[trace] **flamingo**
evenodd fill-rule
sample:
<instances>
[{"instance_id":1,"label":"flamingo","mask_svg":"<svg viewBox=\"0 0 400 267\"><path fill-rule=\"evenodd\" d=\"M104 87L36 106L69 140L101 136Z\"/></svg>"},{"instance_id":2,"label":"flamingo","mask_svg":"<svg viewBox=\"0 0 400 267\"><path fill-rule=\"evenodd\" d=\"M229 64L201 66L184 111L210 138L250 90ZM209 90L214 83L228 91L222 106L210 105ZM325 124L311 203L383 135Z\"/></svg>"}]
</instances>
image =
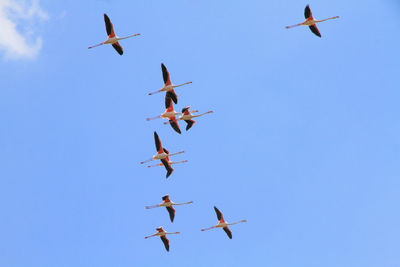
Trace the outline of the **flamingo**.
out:
<instances>
[{"instance_id":1,"label":"flamingo","mask_svg":"<svg viewBox=\"0 0 400 267\"><path fill-rule=\"evenodd\" d=\"M161 63L162 73L163 73L164 87L157 91L148 94L151 95L165 91L167 96L173 99L174 103L177 104L177 96L174 90L174 88L176 88L185 85L190 84L193 82L188 82L178 85L173 85L170 80L170 76L169 73L167 69L163 63Z\"/></svg>"},{"instance_id":2,"label":"flamingo","mask_svg":"<svg viewBox=\"0 0 400 267\"><path fill-rule=\"evenodd\" d=\"M154 131L155 147L156 145L157 154L155 155L151 158L147 160L140 162L142 164L149 162L153 160L161 160L162 163L156 165L150 166L147 167L151 167L160 166L164 165L167 170L167 174L166 178L168 178L173 171L171 164L175 164L187 162L185 159L185 161L177 162L172 162L169 160L169 156L172 156L184 153L184 151L180 151L176 153L170 155L168 150L162 147L161 141L156 131Z\"/></svg>"},{"instance_id":3,"label":"flamingo","mask_svg":"<svg viewBox=\"0 0 400 267\"><path fill-rule=\"evenodd\" d=\"M163 203L151 206L146 206L146 209L150 209L160 207L166 207L167 211L168 211L171 222L173 222L175 215L175 210L173 207L173 206L180 205L184 205L193 203L193 201L191 201L183 203L176 203L172 202L169 198L169 196L168 194L162 197Z\"/></svg>"},{"instance_id":4,"label":"flamingo","mask_svg":"<svg viewBox=\"0 0 400 267\"><path fill-rule=\"evenodd\" d=\"M183 113L179 113L174 110L172 98L167 95L166 95L165 99L165 103L166 109L164 113L158 116L151 118L147 118L146 120L148 121L160 118L167 118L169 121L169 123L174 130L178 133L181 134L181 131L177 122L176 116L181 114Z\"/></svg>"},{"instance_id":5,"label":"flamingo","mask_svg":"<svg viewBox=\"0 0 400 267\"><path fill-rule=\"evenodd\" d=\"M321 37L321 35L316 25L316 23L317 23L332 19L336 19L340 17L339 16L331 17L326 19L320 20L315 20L312 15L311 9L310 8L308 4L305 8L305 10L304 14L306 19L304 22L294 25L290 26L286 26L287 29L294 27L303 25L305 26L309 26L310 30L316 35L319 37Z\"/></svg>"},{"instance_id":6,"label":"flamingo","mask_svg":"<svg viewBox=\"0 0 400 267\"><path fill-rule=\"evenodd\" d=\"M141 35L139 34L140 33L131 35L124 37L117 37L114 31L112 22L110 21L109 17L105 14L104 13L104 17L107 35L108 35L108 39L105 41L99 44L89 47L88 46L89 49L100 46L106 44L112 44L112 45L117 52L121 55L123 55L123 49L121 45L119 44L119 40L125 39L136 36Z\"/></svg>"},{"instance_id":7,"label":"flamingo","mask_svg":"<svg viewBox=\"0 0 400 267\"><path fill-rule=\"evenodd\" d=\"M212 230L210 229L218 228L222 228L226 233L231 240L232 238L232 233L228 227L228 225L232 225L237 224L242 222L246 222L246 220L242 220L234 223L228 223L224 220L223 215L214 205L214 209L216 213L217 217L219 221L218 224L212 227L204 229L201 229L201 231Z\"/></svg>"},{"instance_id":8,"label":"flamingo","mask_svg":"<svg viewBox=\"0 0 400 267\"><path fill-rule=\"evenodd\" d=\"M159 227L155 229L158 231L154 234L149 236L144 237L146 238L145 239L156 236L160 236L161 239L164 244L165 247L168 252L169 252L169 241L166 236L168 234L178 234L181 232L175 232L171 233L164 231L162 226Z\"/></svg>"},{"instance_id":9,"label":"flamingo","mask_svg":"<svg viewBox=\"0 0 400 267\"><path fill-rule=\"evenodd\" d=\"M161 160L162 163L157 164L148 166L149 168L152 167L163 166L165 167L167 171L166 178L167 178L171 175L174 170L171 166L173 164L185 163L188 161L186 160L181 161L177 162L174 162L170 161L168 157L164 158L166 159Z\"/></svg>"},{"instance_id":10,"label":"flamingo","mask_svg":"<svg viewBox=\"0 0 400 267\"><path fill-rule=\"evenodd\" d=\"M187 131L192 127L195 122L192 118L198 117L211 113L213 113L213 111L208 111L204 113L198 115L194 115L191 113L197 113L198 111L199 110L189 111L190 106L183 108L182 111L181 116L179 116L178 120L183 120L187 123L186 130ZM164 124L168 124L168 122L164 122Z\"/></svg>"}]
</instances>

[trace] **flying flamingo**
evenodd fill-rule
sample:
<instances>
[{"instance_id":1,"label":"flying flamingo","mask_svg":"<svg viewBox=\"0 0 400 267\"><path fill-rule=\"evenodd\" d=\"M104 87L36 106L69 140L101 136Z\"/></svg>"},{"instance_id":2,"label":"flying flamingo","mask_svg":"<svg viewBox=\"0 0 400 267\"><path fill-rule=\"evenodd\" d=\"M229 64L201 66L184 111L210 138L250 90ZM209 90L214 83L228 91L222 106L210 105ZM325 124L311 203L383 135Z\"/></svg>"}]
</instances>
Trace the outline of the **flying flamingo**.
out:
<instances>
[{"instance_id":1,"label":"flying flamingo","mask_svg":"<svg viewBox=\"0 0 400 267\"><path fill-rule=\"evenodd\" d=\"M148 166L149 168L152 167L163 166L165 167L167 171L166 178L167 178L171 175L174 170L171 166L173 164L185 163L188 161L186 160L185 160L177 162L171 162L167 156L165 159L161 160L162 163L157 164Z\"/></svg>"},{"instance_id":2,"label":"flying flamingo","mask_svg":"<svg viewBox=\"0 0 400 267\"><path fill-rule=\"evenodd\" d=\"M124 39L140 35L141 34L136 34L124 37L120 37L122 38L116 36L113 27L113 25L109 18L106 14L104 14L104 18L106 27L106 31L108 36L108 39L102 43L89 47L89 49L100 46L106 44L112 44L112 45L117 52L121 55L123 55L123 49L121 45L120 45L118 41Z\"/></svg>"},{"instance_id":3,"label":"flying flamingo","mask_svg":"<svg viewBox=\"0 0 400 267\"><path fill-rule=\"evenodd\" d=\"M188 82L178 85L173 85L170 80L170 76L168 71L164 64L162 63L161 62L162 74L163 72L164 87L157 91L148 94L151 95L165 91L167 96L173 99L174 103L177 104L177 96L174 90L174 88L176 88L187 84L191 84L193 82Z\"/></svg>"},{"instance_id":4,"label":"flying flamingo","mask_svg":"<svg viewBox=\"0 0 400 267\"><path fill-rule=\"evenodd\" d=\"M228 229L228 225L232 225L237 224L242 222L246 222L246 220L242 220L234 223L227 223L224 219L222 214L214 205L214 209L216 213L219 222L218 223L218 224L212 227L204 229L201 229L201 231L204 231L216 228L223 228L223 229L226 233L231 240L232 238L232 234L229 228Z\"/></svg>"},{"instance_id":5,"label":"flying flamingo","mask_svg":"<svg viewBox=\"0 0 400 267\"><path fill-rule=\"evenodd\" d=\"M195 122L195 121L191 119L193 118L202 116L206 114L213 113L213 111L209 111L198 115L194 115L191 113L197 113L198 111L199 110L189 111L190 106L189 106L182 109L182 115L177 119L179 120L183 120L187 123L186 130L187 131L192 127ZM168 122L164 122L164 124L168 124Z\"/></svg>"},{"instance_id":6,"label":"flying flamingo","mask_svg":"<svg viewBox=\"0 0 400 267\"><path fill-rule=\"evenodd\" d=\"M309 26L310 29L313 33L319 37L321 37L321 35L316 25L316 23L317 23L332 19L336 19L340 17L339 16L331 17L326 19L320 20L315 20L312 15L309 5L308 4L305 8L305 12L304 12L306 20L304 22L291 26L286 26L287 29L294 27L303 25L305 26Z\"/></svg>"},{"instance_id":7,"label":"flying flamingo","mask_svg":"<svg viewBox=\"0 0 400 267\"><path fill-rule=\"evenodd\" d=\"M181 151L170 155L168 150L162 147L161 141L157 133L155 132L154 131L155 147L156 145L157 154L155 155L151 158L145 161L142 161L141 164L143 164L149 162L153 160L161 160L161 162L163 163L152 166L147 166L149 167L160 166L164 165L167 170L167 174L166 178L168 178L173 171L171 164L183 163L188 161L174 162L169 161L169 156L177 155L185 152Z\"/></svg>"},{"instance_id":8,"label":"flying flamingo","mask_svg":"<svg viewBox=\"0 0 400 267\"><path fill-rule=\"evenodd\" d=\"M163 203L151 206L146 206L146 209L149 209L159 207L166 207L167 210L169 214L171 222L173 222L175 215L175 210L173 207L173 206L180 205L184 205L193 203L193 201L191 201L183 203L176 203L172 202L169 198L169 196L168 194L162 197Z\"/></svg>"},{"instance_id":9,"label":"flying flamingo","mask_svg":"<svg viewBox=\"0 0 400 267\"><path fill-rule=\"evenodd\" d=\"M154 234L149 236L144 237L146 238L145 239L156 236L160 236L161 239L164 244L165 247L168 252L169 252L169 241L166 237L167 234L177 234L181 233L179 232L170 233L163 230L162 226L159 227L155 229L158 231Z\"/></svg>"},{"instance_id":10,"label":"flying flamingo","mask_svg":"<svg viewBox=\"0 0 400 267\"><path fill-rule=\"evenodd\" d=\"M181 134L181 131L177 122L176 116L181 114L183 113L179 113L174 110L172 98L167 95L166 95L165 99L165 103L166 109L164 113L158 116L151 118L147 118L146 120L148 121L153 120L159 118L165 118L169 120L169 123L174 130L178 133Z\"/></svg>"}]
</instances>

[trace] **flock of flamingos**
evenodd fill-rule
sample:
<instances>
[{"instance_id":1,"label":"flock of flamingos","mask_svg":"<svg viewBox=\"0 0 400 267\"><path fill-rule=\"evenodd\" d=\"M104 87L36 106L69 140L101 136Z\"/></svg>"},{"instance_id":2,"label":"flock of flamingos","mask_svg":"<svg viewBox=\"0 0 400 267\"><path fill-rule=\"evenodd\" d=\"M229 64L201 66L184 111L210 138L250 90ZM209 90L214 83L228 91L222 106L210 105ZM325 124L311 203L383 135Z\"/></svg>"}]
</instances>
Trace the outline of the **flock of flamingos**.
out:
<instances>
[{"instance_id":1,"label":"flock of flamingos","mask_svg":"<svg viewBox=\"0 0 400 267\"><path fill-rule=\"evenodd\" d=\"M190 129L195 122L193 118L202 116L213 112L209 111L198 115L193 115L197 110L190 111L188 107L183 108L181 113L174 111L173 103L177 104L178 98L174 90L175 88L192 83L188 82L178 85L171 84L170 76L168 71L164 64L161 65L164 83L163 89L148 94L151 95L162 92L166 92L165 99L165 105L166 109L164 113L156 117L151 118L147 118L148 121L159 118L169 119L164 124L170 124L173 129L180 134L181 132L178 121L182 120L186 122L186 132ZM180 151L172 154L162 146L158 133L154 132L155 143L157 154L145 161L140 163L143 164L155 160L161 160L159 164L148 166L149 167L164 166L167 172L166 179L170 176L174 170L170 165L188 162L187 160L176 162L171 161L168 157L184 153L184 151ZM106 30L108 36L107 40L97 45L89 47L89 49L110 43L116 51L123 56L123 49L119 42L121 40L140 35L136 34L123 37L117 37L114 31L113 26L108 16L104 14ZM305 17L305 21L291 26L286 26L287 29L298 26L308 26L313 33L319 37L322 37L315 23L338 18L337 16L321 20L315 20L312 15L309 5L307 5L304 12ZM232 233L228 226L247 221L243 220L233 223L229 223L225 221L223 215L219 209L214 206L218 221L217 225L200 230L204 231L218 228L222 228L230 239L232 239ZM175 215L175 210L173 206L191 204L192 201L184 203L175 203L170 200L169 195L162 196L163 203L151 206L146 206L146 210L159 207L165 207L168 211L171 222L173 222ZM169 251L169 241L166 236L168 234L179 234L179 232L166 232L162 227L158 227L155 234L145 237L145 239L156 236L160 237L167 251ZM179 114L180 116L176 118Z\"/></svg>"}]
</instances>

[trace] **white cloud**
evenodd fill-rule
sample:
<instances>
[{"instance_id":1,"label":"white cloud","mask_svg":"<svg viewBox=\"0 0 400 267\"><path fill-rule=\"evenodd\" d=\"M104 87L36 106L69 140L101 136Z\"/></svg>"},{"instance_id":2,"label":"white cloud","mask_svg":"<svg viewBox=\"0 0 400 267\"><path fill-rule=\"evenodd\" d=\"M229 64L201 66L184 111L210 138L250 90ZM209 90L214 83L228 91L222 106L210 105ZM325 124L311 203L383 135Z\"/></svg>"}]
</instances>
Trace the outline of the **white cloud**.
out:
<instances>
[{"instance_id":1,"label":"white cloud","mask_svg":"<svg viewBox=\"0 0 400 267\"><path fill-rule=\"evenodd\" d=\"M41 36L37 36L38 33L35 27L37 26L37 22L47 20L48 18L47 14L39 7L39 0L30 0L26 1L22 0L0 0L0 51L4 53L7 58L15 59L20 58L34 58L40 50L42 46L42 40Z\"/></svg>"}]
</instances>

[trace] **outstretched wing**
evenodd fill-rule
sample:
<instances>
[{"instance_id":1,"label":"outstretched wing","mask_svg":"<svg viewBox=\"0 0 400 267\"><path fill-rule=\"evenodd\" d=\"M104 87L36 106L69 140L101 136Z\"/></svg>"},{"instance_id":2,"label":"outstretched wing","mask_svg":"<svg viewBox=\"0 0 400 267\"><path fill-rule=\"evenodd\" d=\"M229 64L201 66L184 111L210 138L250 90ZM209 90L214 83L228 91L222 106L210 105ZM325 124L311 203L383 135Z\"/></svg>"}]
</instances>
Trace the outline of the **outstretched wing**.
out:
<instances>
[{"instance_id":1,"label":"outstretched wing","mask_svg":"<svg viewBox=\"0 0 400 267\"><path fill-rule=\"evenodd\" d=\"M186 131L187 131L192 127L195 122L196 121L190 120L185 120L186 124L187 122Z\"/></svg>"},{"instance_id":2,"label":"outstretched wing","mask_svg":"<svg viewBox=\"0 0 400 267\"><path fill-rule=\"evenodd\" d=\"M312 24L314 25L309 26L310 30L316 35L319 37L321 37L321 35L316 25L317 24Z\"/></svg>"},{"instance_id":3,"label":"outstretched wing","mask_svg":"<svg viewBox=\"0 0 400 267\"><path fill-rule=\"evenodd\" d=\"M175 214L175 210L171 205L170 207L166 207L167 210L169 214L171 222L173 222Z\"/></svg>"},{"instance_id":4,"label":"outstretched wing","mask_svg":"<svg viewBox=\"0 0 400 267\"><path fill-rule=\"evenodd\" d=\"M165 235L164 235L160 237L162 241L163 242L165 247L168 252L169 252L169 241L166 237Z\"/></svg>"},{"instance_id":5,"label":"outstretched wing","mask_svg":"<svg viewBox=\"0 0 400 267\"><path fill-rule=\"evenodd\" d=\"M179 126L175 117L172 118L171 119L170 117L169 122L171 126L177 133L181 134L181 132Z\"/></svg>"},{"instance_id":6,"label":"outstretched wing","mask_svg":"<svg viewBox=\"0 0 400 267\"><path fill-rule=\"evenodd\" d=\"M163 148L163 151L167 154L169 154L169 151L167 149Z\"/></svg>"},{"instance_id":7,"label":"outstretched wing","mask_svg":"<svg viewBox=\"0 0 400 267\"><path fill-rule=\"evenodd\" d=\"M224 227L223 229L226 233L231 240L232 238L232 233L228 227Z\"/></svg>"},{"instance_id":8,"label":"outstretched wing","mask_svg":"<svg viewBox=\"0 0 400 267\"><path fill-rule=\"evenodd\" d=\"M304 15L307 20L309 18L312 17L312 13L310 8L308 4L305 8Z\"/></svg>"},{"instance_id":9,"label":"outstretched wing","mask_svg":"<svg viewBox=\"0 0 400 267\"><path fill-rule=\"evenodd\" d=\"M172 99L168 94L168 92L165 97L165 108L170 111L174 110L173 109Z\"/></svg>"},{"instance_id":10,"label":"outstretched wing","mask_svg":"<svg viewBox=\"0 0 400 267\"><path fill-rule=\"evenodd\" d=\"M177 104L177 96L174 90L173 89L171 90L166 93L166 97L168 97L172 99L175 104Z\"/></svg>"},{"instance_id":11,"label":"outstretched wing","mask_svg":"<svg viewBox=\"0 0 400 267\"><path fill-rule=\"evenodd\" d=\"M214 209L216 213L217 217L219 221L224 220L223 217L223 216L219 209L214 206Z\"/></svg>"},{"instance_id":12,"label":"outstretched wing","mask_svg":"<svg viewBox=\"0 0 400 267\"><path fill-rule=\"evenodd\" d=\"M156 132L155 130L154 133L155 144L157 152L158 152L163 149L162 148L162 147L160 139L157 133Z\"/></svg>"},{"instance_id":13,"label":"outstretched wing","mask_svg":"<svg viewBox=\"0 0 400 267\"><path fill-rule=\"evenodd\" d=\"M104 17L106 29L107 35L110 37L114 37L115 35L113 28L113 24L111 22L109 18L105 13L104 16Z\"/></svg>"},{"instance_id":14,"label":"outstretched wing","mask_svg":"<svg viewBox=\"0 0 400 267\"><path fill-rule=\"evenodd\" d=\"M185 115L188 115L189 111L189 107L190 109L189 105L188 107L186 107L182 109L182 113Z\"/></svg>"},{"instance_id":15,"label":"outstretched wing","mask_svg":"<svg viewBox=\"0 0 400 267\"><path fill-rule=\"evenodd\" d=\"M161 161L166 169L167 171L166 178L168 178L172 173L174 171L170 164L169 164L167 160L163 159Z\"/></svg>"},{"instance_id":16,"label":"outstretched wing","mask_svg":"<svg viewBox=\"0 0 400 267\"><path fill-rule=\"evenodd\" d=\"M123 55L123 49L121 45L120 46L119 42L115 42L117 43L113 43L112 45L115 50L121 55Z\"/></svg>"},{"instance_id":17,"label":"outstretched wing","mask_svg":"<svg viewBox=\"0 0 400 267\"><path fill-rule=\"evenodd\" d=\"M167 69L163 63L161 63L162 70L163 76L163 78L165 85L169 85L171 84L170 77L169 73Z\"/></svg>"}]
</instances>

